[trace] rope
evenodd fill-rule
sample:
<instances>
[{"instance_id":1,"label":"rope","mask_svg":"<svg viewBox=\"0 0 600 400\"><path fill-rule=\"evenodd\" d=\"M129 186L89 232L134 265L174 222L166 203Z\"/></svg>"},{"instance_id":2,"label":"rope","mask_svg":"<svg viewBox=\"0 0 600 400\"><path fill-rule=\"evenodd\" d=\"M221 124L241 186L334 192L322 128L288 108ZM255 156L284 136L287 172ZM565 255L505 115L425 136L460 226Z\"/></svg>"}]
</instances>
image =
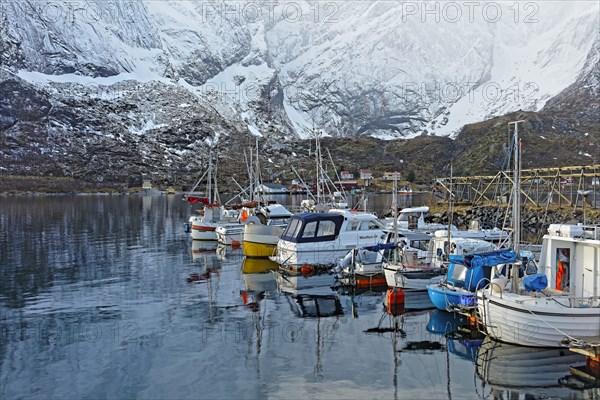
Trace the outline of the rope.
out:
<instances>
[{"instance_id":1,"label":"rope","mask_svg":"<svg viewBox=\"0 0 600 400\"><path fill-rule=\"evenodd\" d=\"M526 310L530 313L535 317L550 327L571 340L572 342L577 343L581 343L581 341L576 338L572 336L567 334L559 329L553 326L541 318L536 315L533 311L529 310Z\"/></svg>"}]
</instances>

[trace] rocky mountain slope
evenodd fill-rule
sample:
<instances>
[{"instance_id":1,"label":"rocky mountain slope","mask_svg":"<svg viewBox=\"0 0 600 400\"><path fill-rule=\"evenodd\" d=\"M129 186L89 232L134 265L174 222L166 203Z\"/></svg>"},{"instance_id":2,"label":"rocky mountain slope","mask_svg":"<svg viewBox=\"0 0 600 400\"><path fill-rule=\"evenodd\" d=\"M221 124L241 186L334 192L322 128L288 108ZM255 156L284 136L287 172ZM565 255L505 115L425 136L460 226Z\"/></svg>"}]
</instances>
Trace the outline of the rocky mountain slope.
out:
<instances>
[{"instance_id":1,"label":"rocky mountain slope","mask_svg":"<svg viewBox=\"0 0 600 400\"><path fill-rule=\"evenodd\" d=\"M62 175L95 180L135 180L145 174L161 181L190 181L203 166L211 148L218 148L225 162L221 174L243 173L243 149L253 144L253 135L261 135L266 167L282 169L309 156L310 144L297 141L310 135L315 127L334 137L327 141L337 162L346 167L411 168L420 176L441 172L451 158L463 160L465 172L493 170L501 153L506 127L504 113L518 111L532 120L527 127L533 142L531 160L544 165L587 163L598 159L598 124L598 2L550 2L519 4L483 3L474 8L452 8L439 2L411 3L376 1L273 3L269 2L135 1L44 2L26 1L1 3L0 8L0 170L9 174Z\"/></svg>"}]
</instances>

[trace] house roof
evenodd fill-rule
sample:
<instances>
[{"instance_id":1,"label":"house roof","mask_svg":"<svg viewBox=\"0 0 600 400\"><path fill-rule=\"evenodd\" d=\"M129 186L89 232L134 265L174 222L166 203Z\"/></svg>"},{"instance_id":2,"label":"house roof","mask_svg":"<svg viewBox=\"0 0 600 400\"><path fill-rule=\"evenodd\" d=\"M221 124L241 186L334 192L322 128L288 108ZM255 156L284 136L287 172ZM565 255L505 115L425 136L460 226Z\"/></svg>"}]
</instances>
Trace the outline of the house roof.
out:
<instances>
[{"instance_id":1,"label":"house roof","mask_svg":"<svg viewBox=\"0 0 600 400\"><path fill-rule=\"evenodd\" d=\"M271 189L283 189L287 188L285 186L281 184L271 183L265 183L261 185Z\"/></svg>"}]
</instances>

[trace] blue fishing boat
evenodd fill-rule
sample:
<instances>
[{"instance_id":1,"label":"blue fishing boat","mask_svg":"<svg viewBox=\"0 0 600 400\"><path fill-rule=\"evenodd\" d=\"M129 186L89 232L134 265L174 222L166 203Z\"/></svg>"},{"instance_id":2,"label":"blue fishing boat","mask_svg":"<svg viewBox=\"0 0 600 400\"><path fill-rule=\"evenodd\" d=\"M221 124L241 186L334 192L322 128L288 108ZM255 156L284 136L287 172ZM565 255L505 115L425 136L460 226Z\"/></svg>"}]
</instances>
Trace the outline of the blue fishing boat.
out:
<instances>
[{"instance_id":1,"label":"blue fishing boat","mask_svg":"<svg viewBox=\"0 0 600 400\"><path fill-rule=\"evenodd\" d=\"M476 306L476 291L482 289L488 285L492 276L492 270L494 266L514 261L515 257L514 251L509 249L480 253L465 256L451 255L449 259L448 271L444 280L438 283L427 285L428 294L433 304L440 310L451 310L468 308Z\"/></svg>"}]
</instances>

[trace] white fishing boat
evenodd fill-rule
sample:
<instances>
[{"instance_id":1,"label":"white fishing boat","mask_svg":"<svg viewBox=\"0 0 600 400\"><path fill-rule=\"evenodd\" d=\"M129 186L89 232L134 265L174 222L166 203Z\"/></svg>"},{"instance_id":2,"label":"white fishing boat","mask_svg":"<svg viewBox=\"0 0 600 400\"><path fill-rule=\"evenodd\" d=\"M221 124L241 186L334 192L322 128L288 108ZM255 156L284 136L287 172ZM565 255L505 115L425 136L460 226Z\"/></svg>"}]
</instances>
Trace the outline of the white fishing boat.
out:
<instances>
[{"instance_id":1,"label":"white fishing boat","mask_svg":"<svg viewBox=\"0 0 600 400\"><path fill-rule=\"evenodd\" d=\"M511 234L506 230L498 228L486 229L479 229L479 221L473 220L470 225L468 230L464 230L452 229L450 233L450 237L459 237L471 239L477 239L498 244L507 241ZM448 237L448 230L439 230L434 232L434 236L439 237Z\"/></svg>"},{"instance_id":2,"label":"white fishing boat","mask_svg":"<svg viewBox=\"0 0 600 400\"><path fill-rule=\"evenodd\" d=\"M244 224L238 223L223 223L218 225L215 229L217 240L220 244L228 246L240 246L242 242L243 238L244 228Z\"/></svg>"},{"instance_id":3,"label":"white fishing boat","mask_svg":"<svg viewBox=\"0 0 600 400\"><path fill-rule=\"evenodd\" d=\"M543 239L539 265L542 273L525 280L519 279L519 262L512 264L511 286L493 285L477 293L478 311L487 333L490 337L503 342L534 347L558 347L566 344L576 346L583 342L600 344L600 225L588 226L578 225L551 225ZM520 145L518 135L518 122L515 126L514 142L513 217L513 242L518 249L520 241ZM552 289L547 288L548 283Z\"/></svg>"},{"instance_id":4,"label":"white fishing boat","mask_svg":"<svg viewBox=\"0 0 600 400\"><path fill-rule=\"evenodd\" d=\"M191 216L188 222L190 226L190 233L193 240L212 241L217 240L216 229L222 222L227 220L228 214L221 205L218 190L217 183L215 178L216 172L213 166L211 157L209 161L209 165L208 169L205 173L194 186L190 194L186 196L186 200L192 204L200 203L204 205L203 209L197 210L196 214ZM207 177L207 194L205 198L191 195L206 175Z\"/></svg>"},{"instance_id":5,"label":"white fishing boat","mask_svg":"<svg viewBox=\"0 0 600 400\"><path fill-rule=\"evenodd\" d=\"M396 220L396 225L399 230L409 230L425 232L434 232L438 230L447 230L449 226L444 224L430 223L425 223L425 216L429 211L429 207L425 206L406 208L399 211L396 218L388 218L384 220L390 230L394 225L394 220ZM454 229L458 229L455 226Z\"/></svg>"},{"instance_id":6,"label":"white fishing boat","mask_svg":"<svg viewBox=\"0 0 600 400\"><path fill-rule=\"evenodd\" d=\"M556 347L571 342L576 345L578 341L594 341L600 344L600 226L566 225L551 225L543 239L541 256L539 266L551 289L544 289L540 291L527 291L520 287L515 291L505 287L492 287L478 292L478 309L488 335L499 341L527 346L546 347Z\"/></svg>"},{"instance_id":7,"label":"white fishing boat","mask_svg":"<svg viewBox=\"0 0 600 400\"><path fill-rule=\"evenodd\" d=\"M382 265L384 261L384 252L395 247L395 243L387 243L383 244L379 244L362 248L355 248L349 251L344 258L338 260L334 271L338 280L343 284L359 287L365 287L386 286Z\"/></svg>"},{"instance_id":8,"label":"white fishing boat","mask_svg":"<svg viewBox=\"0 0 600 400\"><path fill-rule=\"evenodd\" d=\"M439 236L430 238L428 246L427 254L425 258L419 258L419 251L402 249L399 255L398 261L392 260L383 264L383 268L388 286L391 287L417 289L426 289L427 285L441 282L444 279L446 272L444 265L450 255L467 255L482 252L494 250L498 248L492 243L483 240L458 237L451 237L449 242L447 237Z\"/></svg>"},{"instance_id":9,"label":"white fishing boat","mask_svg":"<svg viewBox=\"0 0 600 400\"><path fill-rule=\"evenodd\" d=\"M386 236L384 228L375 215L361 212L353 212L346 210L334 209L327 213L303 213L292 216L288 225L278 242L276 256L272 259L285 267L296 268L305 264L316 265L333 265L337 259L343 257L350 249L374 245L383 242Z\"/></svg>"}]
</instances>

